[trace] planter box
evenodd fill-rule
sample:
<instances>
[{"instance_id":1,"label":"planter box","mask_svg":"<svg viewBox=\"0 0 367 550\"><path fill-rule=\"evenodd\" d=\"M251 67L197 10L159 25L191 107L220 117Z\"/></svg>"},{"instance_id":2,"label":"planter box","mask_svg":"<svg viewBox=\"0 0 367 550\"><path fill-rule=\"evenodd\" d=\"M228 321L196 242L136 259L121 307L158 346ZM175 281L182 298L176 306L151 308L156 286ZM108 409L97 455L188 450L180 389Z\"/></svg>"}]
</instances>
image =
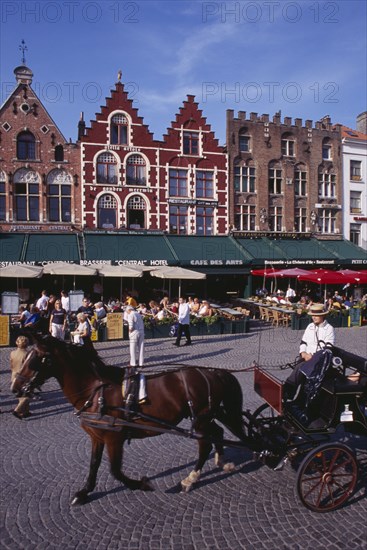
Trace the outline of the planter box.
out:
<instances>
[{"instance_id":1,"label":"planter box","mask_svg":"<svg viewBox=\"0 0 367 550\"><path fill-rule=\"evenodd\" d=\"M291 321L291 329L294 330L304 330L308 325L311 321L311 316L305 315L299 315L295 313L296 314L292 314Z\"/></svg>"},{"instance_id":2,"label":"planter box","mask_svg":"<svg viewBox=\"0 0 367 550\"><path fill-rule=\"evenodd\" d=\"M249 319L247 316L246 318L239 320L235 321L231 321L231 334L249 333Z\"/></svg>"},{"instance_id":3,"label":"planter box","mask_svg":"<svg viewBox=\"0 0 367 550\"><path fill-rule=\"evenodd\" d=\"M171 324L156 324L152 326L153 330L153 337L156 338L168 338L171 327Z\"/></svg>"},{"instance_id":4,"label":"planter box","mask_svg":"<svg viewBox=\"0 0 367 550\"><path fill-rule=\"evenodd\" d=\"M203 323L197 323L195 324L190 324L190 332L191 336L201 336L203 333L204 328L206 331L206 327L205 325L203 330Z\"/></svg>"},{"instance_id":5,"label":"planter box","mask_svg":"<svg viewBox=\"0 0 367 550\"><path fill-rule=\"evenodd\" d=\"M212 324L203 323L203 327L207 327L206 328L206 333L212 335L217 334L215 335L221 334L221 323L219 320ZM205 333L205 328L204 329L204 335Z\"/></svg>"},{"instance_id":6,"label":"planter box","mask_svg":"<svg viewBox=\"0 0 367 550\"><path fill-rule=\"evenodd\" d=\"M147 328L149 327L145 327L144 330L144 338L145 340L154 338L154 331L153 327Z\"/></svg>"},{"instance_id":7,"label":"planter box","mask_svg":"<svg viewBox=\"0 0 367 550\"><path fill-rule=\"evenodd\" d=\"M349 325L349 315L345 315L339 314L341 315L330 315L326 318L330 325L331 325L335 328L341 328L348 327Z\"/></svg>"}]
</instances>

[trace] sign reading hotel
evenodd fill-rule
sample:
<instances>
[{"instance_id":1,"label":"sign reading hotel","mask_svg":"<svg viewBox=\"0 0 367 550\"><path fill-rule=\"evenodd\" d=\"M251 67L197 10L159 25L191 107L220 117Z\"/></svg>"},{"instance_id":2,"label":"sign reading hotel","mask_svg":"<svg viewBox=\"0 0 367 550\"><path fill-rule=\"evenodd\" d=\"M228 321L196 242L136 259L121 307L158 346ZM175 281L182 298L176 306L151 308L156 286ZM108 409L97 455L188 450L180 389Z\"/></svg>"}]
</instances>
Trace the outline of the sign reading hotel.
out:
<instances>
[{"instance_id":1,"label":"sign reading hotel","mask_svg":"<svg viewBox=\"0 0 367 550\"><path fill-rule=\"evenodd\" d=\"M122 339L123 337L123 313L108 313L107 316L107 340Z\"/></svg>"}]
</instances>

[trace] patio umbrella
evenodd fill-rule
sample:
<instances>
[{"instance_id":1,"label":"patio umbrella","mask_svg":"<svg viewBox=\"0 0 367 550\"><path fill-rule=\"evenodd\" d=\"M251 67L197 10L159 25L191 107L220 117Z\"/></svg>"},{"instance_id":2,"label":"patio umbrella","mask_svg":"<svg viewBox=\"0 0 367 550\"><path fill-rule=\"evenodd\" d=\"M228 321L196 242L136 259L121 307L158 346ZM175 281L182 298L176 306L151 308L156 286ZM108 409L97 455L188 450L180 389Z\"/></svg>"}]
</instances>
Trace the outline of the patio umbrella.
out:
<instances>
[{"instance_id":1,"label":"patio umbrella","mask_svg":"<svg viewBox=\"0 0 367 550\"><path fill-rule=\"evenodd\" d=\"M324 296L326 300L327 290L327 285L330 284L336 285L355 284L360 284L360 279L354 275L344 274L340 271L336 271L326 270L321 268L311 272L307 275L300 276L298 280L310 281L311 282L319 283L320 285L325 284Z\"/></svg>"},{"instance_id":2,"label":"patio umbrella","mask_svg":"<svg viewBox=\"0 0 367 550\"><path fill-rule=\"evenodd\" d=\"M367 284L367 270L357 270L343 269L336 272L342 274L346 276L354 277L356 281L357 284Z\"/></svg>"},{"instance_id":3,"label":"patio umbrella","mask_svg":"<svg viewBox=\"0 0 367 550\"><path fill-rule=\"evenodd\" d=\"M307 276L310 272L306 270L298 268L288 268L286 269L276 270L273 272L265 274L265 278L272 277L280 277L297 278L302 275L306 275Z\"/></svg>"},{"instance_id":4,"label":"patio umbrella","mask_svg":"<svg viewBox=\"0 0 367 550\"><path fill-rule=\"evenodd\" d=\"M19 285L19 279L28 278L40 278L43 273L43 268L38 266L26 265L9 265L0 269L0 277L4 277L16 279L17 291L18 293Z\"/></svg>"},{"instance_id":5,"label":"patio umbrella","mask_svg":"<svg viewBox=\"0 0 367 550\"><path fill-rule=\"evenodd\" d=\"M97 271L94 267L90 267L72 263L62 262L54 262L45 265L43 269L44 274L61 275L69 275L73 276L73 286L75 291L75 276L92 276L96 275Z\"/></svg>"},{"instance_id":6,"label":"patio umbrella","mask_svg":"<svg viewBox=\"0 0 367 550\"><path fill-rule=\"evenodd\" d=\"M150 271L150 275L156 277L164 279L179 279L179 297L181 294L181 280L185 279L187 280L191 280L206 279L206 274L190 270L180 267L170 266L154 269Z\"/></svg>"},{"instance_id":7,"label":"patio umbrella","mask_svg":"<svg viewBox=\"0 0 367 550\"><path fill-rule=\"evenodd\" d=\"M40 278L43 272L43 268L38 266L26 265L9 265L0 269L0 277L19 278Z\"/></svg>"}]
</instances>

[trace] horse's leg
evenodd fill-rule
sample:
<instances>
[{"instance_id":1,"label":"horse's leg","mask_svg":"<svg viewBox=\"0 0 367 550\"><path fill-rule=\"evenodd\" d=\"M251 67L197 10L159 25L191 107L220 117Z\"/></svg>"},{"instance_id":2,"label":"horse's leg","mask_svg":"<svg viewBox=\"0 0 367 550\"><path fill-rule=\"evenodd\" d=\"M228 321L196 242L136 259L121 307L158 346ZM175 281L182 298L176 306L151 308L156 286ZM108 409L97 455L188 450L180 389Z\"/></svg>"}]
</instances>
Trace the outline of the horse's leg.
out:
<instances>
[{"instance_id":1,"label":"horse's leg","mask_svg":"<svg viewBox=\"0 0 367 550\"><path fill-rule=\"evenodd\" d=\"M235 469L235 465L231 462L225 462L224 457L224 450L223 445L221 441L223 440L224 430L219 425L212 421L211 426L211 434L215 442L214 447L215 445L215 458L214 456L215 465L227 472L233 471Z\"/></svg>"},{"instance_id":2,"label":"horse's leg","mask_svg":"<svg viewBox=\"0 0 367 550\"><path fill-rule=\"evenodd\" d=\"M85 504L88 500L88 493L94 490L95 487L98 469L100 465L104 448L104 443L92 438L92 450L90 466L89 474L85 485L80 491L76 492L72 501L72 505L78 505Z\"/></svg>"},{"instance_id":3,"label":"horse's leg","mask_svg":"<svg viewBox=\"0 0 367 550\"><path fill-rule=\"evenodd\" d=\"M127 487L132 490L141 489L139 490L150 491L154 490L154 489L147 477L144 477L140 480L135 480L128 477L122 473L121 468L122 459L123 453L123 446L124 440L118 439L111 439L107 444L107 449L109 457L110 463L110 470L115 479L123 483Z\"/></svg>"},{"instance_id":4,"label":"horse's leg","mask_svg":"<svg viewBox=\"0 0 367 550\"><path fill-rule=\"evenodd\" d=\"M198 440L199 453L199 457L193 469L190 473L188 477L181 481L182 491L187 492L191 489L193 484L199 480L202 468L207 460L212 449L212 445L211 438L214 437L215 439L219 436L213 430L212 426L213 422L207 419L203 420L197 420L194 427L196 432L202 434L204 438ZM216 427L220 430L219 426ZM222 435L223 437L223 430Z\"/></svg>"}]
</instances>

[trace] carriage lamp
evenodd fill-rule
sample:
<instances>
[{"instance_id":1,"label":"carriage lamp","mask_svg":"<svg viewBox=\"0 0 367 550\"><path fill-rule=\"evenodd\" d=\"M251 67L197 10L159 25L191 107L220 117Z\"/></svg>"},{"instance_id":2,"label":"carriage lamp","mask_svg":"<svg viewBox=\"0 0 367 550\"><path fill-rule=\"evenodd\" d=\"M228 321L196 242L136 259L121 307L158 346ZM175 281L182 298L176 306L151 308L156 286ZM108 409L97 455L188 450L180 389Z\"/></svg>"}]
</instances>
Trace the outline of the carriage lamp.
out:
<instances>
[{"instance_id":1,"label":"carriage lamp","mask_svg":"<svg viewBox=\"0 0 367 550\"><path fill-rule=\"evenodd\" d=\"M353 412L349 410L349 404L345 404L344 406L345 408L343 412L341 413L340 420L342 422L353 422L354 418L353 417Z\"/></svg>"}]
</instances>

